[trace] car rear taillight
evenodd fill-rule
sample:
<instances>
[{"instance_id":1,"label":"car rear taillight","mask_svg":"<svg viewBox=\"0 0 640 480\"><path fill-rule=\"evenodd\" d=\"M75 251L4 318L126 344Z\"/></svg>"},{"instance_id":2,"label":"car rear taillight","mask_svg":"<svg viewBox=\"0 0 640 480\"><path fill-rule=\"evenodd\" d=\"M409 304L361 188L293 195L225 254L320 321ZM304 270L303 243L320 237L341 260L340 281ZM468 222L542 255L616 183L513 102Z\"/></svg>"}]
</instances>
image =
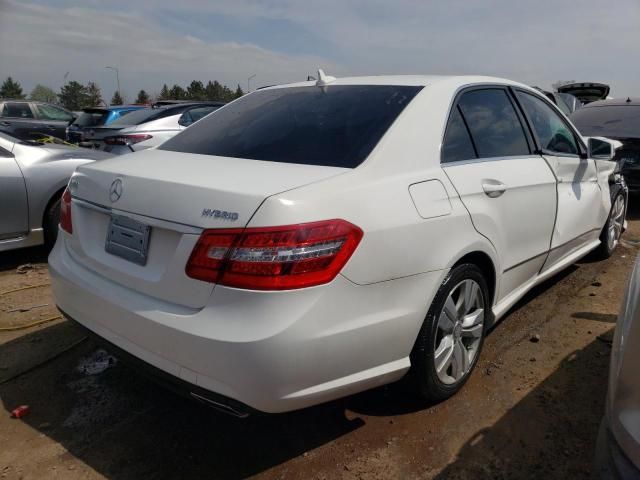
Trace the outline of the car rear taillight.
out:
<instances>
[{"instance_id":1,"label":"car rear taillight","mask_svg":"<svg viewBox=\"0 0 640 480\"><path fill-rule=\"evenodd\" d=\"M278 227L235 229L218 229L206 230L199 239L186 266L186 272L189 277L232 287L259 290L280 290L302 288L327 283L334 279L354 252L363 235L362 229L342 219Z\"/></svg>"},{"instance_id":2,"label":"car rear taillight","mask_svg":"<svg viewBox=\"0 0 640 480\"><path fill-rule=\"evenodd\" d=\"M122 135L106 137L104 139L105 144L110 145L129 145L138 143L152 138L152 135L144 134L131 134L129 135Z\"/></svg>"},{"instance_id":3,"label":"car rear taillight","mask_svg":"<svg viewBox=\"0 0 640 480\"><path fill-rule=\"evenodd\" d=\"M66 188L63 194L61 199L60 210L60 227L71 235L73 231L71 213L71 194L68 188Z\"/></svg>"}]
</instances>

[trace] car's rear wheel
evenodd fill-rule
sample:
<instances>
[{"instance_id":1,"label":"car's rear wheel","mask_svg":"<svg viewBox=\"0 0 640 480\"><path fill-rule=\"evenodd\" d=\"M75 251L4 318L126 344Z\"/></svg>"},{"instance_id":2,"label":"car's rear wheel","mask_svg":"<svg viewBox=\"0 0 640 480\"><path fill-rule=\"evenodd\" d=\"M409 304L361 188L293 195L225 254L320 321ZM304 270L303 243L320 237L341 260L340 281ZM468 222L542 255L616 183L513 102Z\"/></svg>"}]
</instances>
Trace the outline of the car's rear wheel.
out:
<instances>
[{"instance_id":1,"label":"car's rear wheel","mask_svg":"<svg viewBox=\"0 0 640 480\"><path fill-rule=\"evenodd\" d=\"M53 246L57 238L60 213L60 209L61 201L58 197L49 207L45 214L44 222L43 222L45 246L50 250Z\"/></svg>"},{"instance_id":2,"label":"car's rear wheel","mask_svg":"<svg viewBox=\"0 0 640 480\"><path fill-rule=\"evenodd\" d=\"M478 360L483 343L490 307L487 283L480 269L474 264L462 264L453 268L437 292L422 327L411 355L413 375L419 393L428 401L441 401L453 395L464 385Z\"/></svg>"},{"instance_id":3,"label":"car's rear wheel","mask_svg":"<svg viewBox=\"0 0 640 480\"><path fill-rule=\"evenodd\" d=\"M618 244L623 231L626 208L626 199L624 194L620 191L613 200L609 216L600 236L601 244L598 250L598 255L604 259L609 258L613 253Z\"/></svg>"}]
</instances>

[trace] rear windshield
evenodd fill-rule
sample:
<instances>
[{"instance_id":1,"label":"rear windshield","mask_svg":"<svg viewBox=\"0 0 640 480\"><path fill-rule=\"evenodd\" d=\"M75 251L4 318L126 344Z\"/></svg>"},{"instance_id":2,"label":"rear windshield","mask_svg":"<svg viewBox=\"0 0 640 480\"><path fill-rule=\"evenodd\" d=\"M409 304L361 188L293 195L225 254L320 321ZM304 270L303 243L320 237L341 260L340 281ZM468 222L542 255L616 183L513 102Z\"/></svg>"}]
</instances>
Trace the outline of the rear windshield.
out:
<instances>
[{"instance_id":1,"label":"rear windshield","mask_svg":"<svg viewBox=\"0 0 640 480\"><path fill-rule=\"evenodd\" d=\"M115 126L123 126L138 125L144 123L153 119L160 113L158 109L146 108L145 109L141 109L127 112L125 116L124 111L119 118L110 123L110 125Z\"/></svg>"},{"instance_id":2,"label":"rear windshield","mask_svg":"<svg viewBox=\"0 0 640 480\"><path fill-rule=\"evenodd\" d=\"M354 168L363 162L392 123L422 87L374 85L364 86L351 85L347 86L309 87L295 87L257 91L239 99L209 115L163 144L161 150L300 164Z\"/></svg>"},{"instance_id":3,"label":"rear windshield","mask_svg":"<svg viewBox=\"0 0 640 480\"><path fill-rule=\"evenodd\" d=\"M104 125L104 123L109 115L109 111L93 111L89 112L83 112L73 123L76 125L83 127L91 127Z\"/></svg>"},{"instance_id":4,"label":"rear windshield","mask_svg":"<svg viewBox=\"0 0 640 480\"><path fill-rule=\"evenodd\" d=\"M582 135L587 136L601 136L617 138L640 138L640 105L636 106L632 105L613 105L611 106L586 107L578 110L572 114L571 119Z\"/></svg>"}]
</instances>

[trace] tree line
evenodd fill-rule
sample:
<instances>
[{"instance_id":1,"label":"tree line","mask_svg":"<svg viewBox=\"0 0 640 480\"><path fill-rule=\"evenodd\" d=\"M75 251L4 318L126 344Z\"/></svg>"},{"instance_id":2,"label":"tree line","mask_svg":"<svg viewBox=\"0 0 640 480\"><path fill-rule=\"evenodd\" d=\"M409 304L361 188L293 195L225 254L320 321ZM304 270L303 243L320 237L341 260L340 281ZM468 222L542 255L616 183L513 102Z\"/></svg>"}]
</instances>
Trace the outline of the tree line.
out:
<instances>
[{"instance_id":1,"label":"tree line","mask_svg":"<svg viewBox=\"0 0 640 480\"><path fill-rule=\"evenodd\" d=\"M175 83L170 89L166 83L158 94L150 94L143 89L139 91L134 104L148 104L158 100L183 100L228 102L243 95L243 89L238 85L235 91L217 81L209 81L206 85L201 81L194 80L185 88ZM69 81L61 87L60 92L56 93L52 88L40 84L36 85L28 96L29 100L59 104L70 110L80 110L87 108L107 105L103 99L100 87L94 82L88 82L86 85L76 81ZM20 83L9 77L0 85L0 98L21 99L27 99L27 95L23 91ZM110 105L122 105L126 101L117 90L111 98Z\"/></svg>"}]
</instances>

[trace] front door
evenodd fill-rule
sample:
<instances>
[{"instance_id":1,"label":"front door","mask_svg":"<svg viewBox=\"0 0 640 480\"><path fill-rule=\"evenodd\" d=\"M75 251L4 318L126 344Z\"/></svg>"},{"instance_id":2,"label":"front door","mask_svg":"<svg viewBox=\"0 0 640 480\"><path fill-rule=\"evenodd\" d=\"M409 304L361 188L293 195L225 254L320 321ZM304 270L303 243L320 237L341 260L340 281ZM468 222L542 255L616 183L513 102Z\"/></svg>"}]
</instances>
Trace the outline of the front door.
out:
<instances>
[{"instance_id":1,"label":"front door","mask_svg":"<svg viewBox=\"0 0 640 480\"><path fill-rule=\"evenodd\" d=\"M0 146L0 241L5 239L18 237L27 233L28 229L28 213L26 187L22 173L15 159L12 154Z\"/></svg>"},{"instance_id":2,"label":"front door","mask_svg":"<svg viewBox=\"0 0 640 480\"><path fill-rule=\"evenodd\" d=\"M535 135L542 154L552 170L557 180L558 202L558 209L549 256L544 266L544 270L553 266L583 247L597 242L603 225L601 220L602 194L598 179L598 172L594 160L586 157L586 150L569 124L547 101L527 92L517 89L516 94Z\"/></svg>"},{"instance_id":3,"label":"front door","mask_svg":"<svg viewBox=\"0 0 640 480\"><path fill-rule=\"evenodd\" d=\"M450 116L442 148L442 166L471 216L474 227L493 244L501 260L501 278L496 300L499 301L535 277L543 266L551 239L556 211L556 180L545 160L539 155L532 153L532 139L523 125L523 119L516 109L511 92L503 87L481 87L464 92L459 96Z\"/></svg>"}]
</instances>

